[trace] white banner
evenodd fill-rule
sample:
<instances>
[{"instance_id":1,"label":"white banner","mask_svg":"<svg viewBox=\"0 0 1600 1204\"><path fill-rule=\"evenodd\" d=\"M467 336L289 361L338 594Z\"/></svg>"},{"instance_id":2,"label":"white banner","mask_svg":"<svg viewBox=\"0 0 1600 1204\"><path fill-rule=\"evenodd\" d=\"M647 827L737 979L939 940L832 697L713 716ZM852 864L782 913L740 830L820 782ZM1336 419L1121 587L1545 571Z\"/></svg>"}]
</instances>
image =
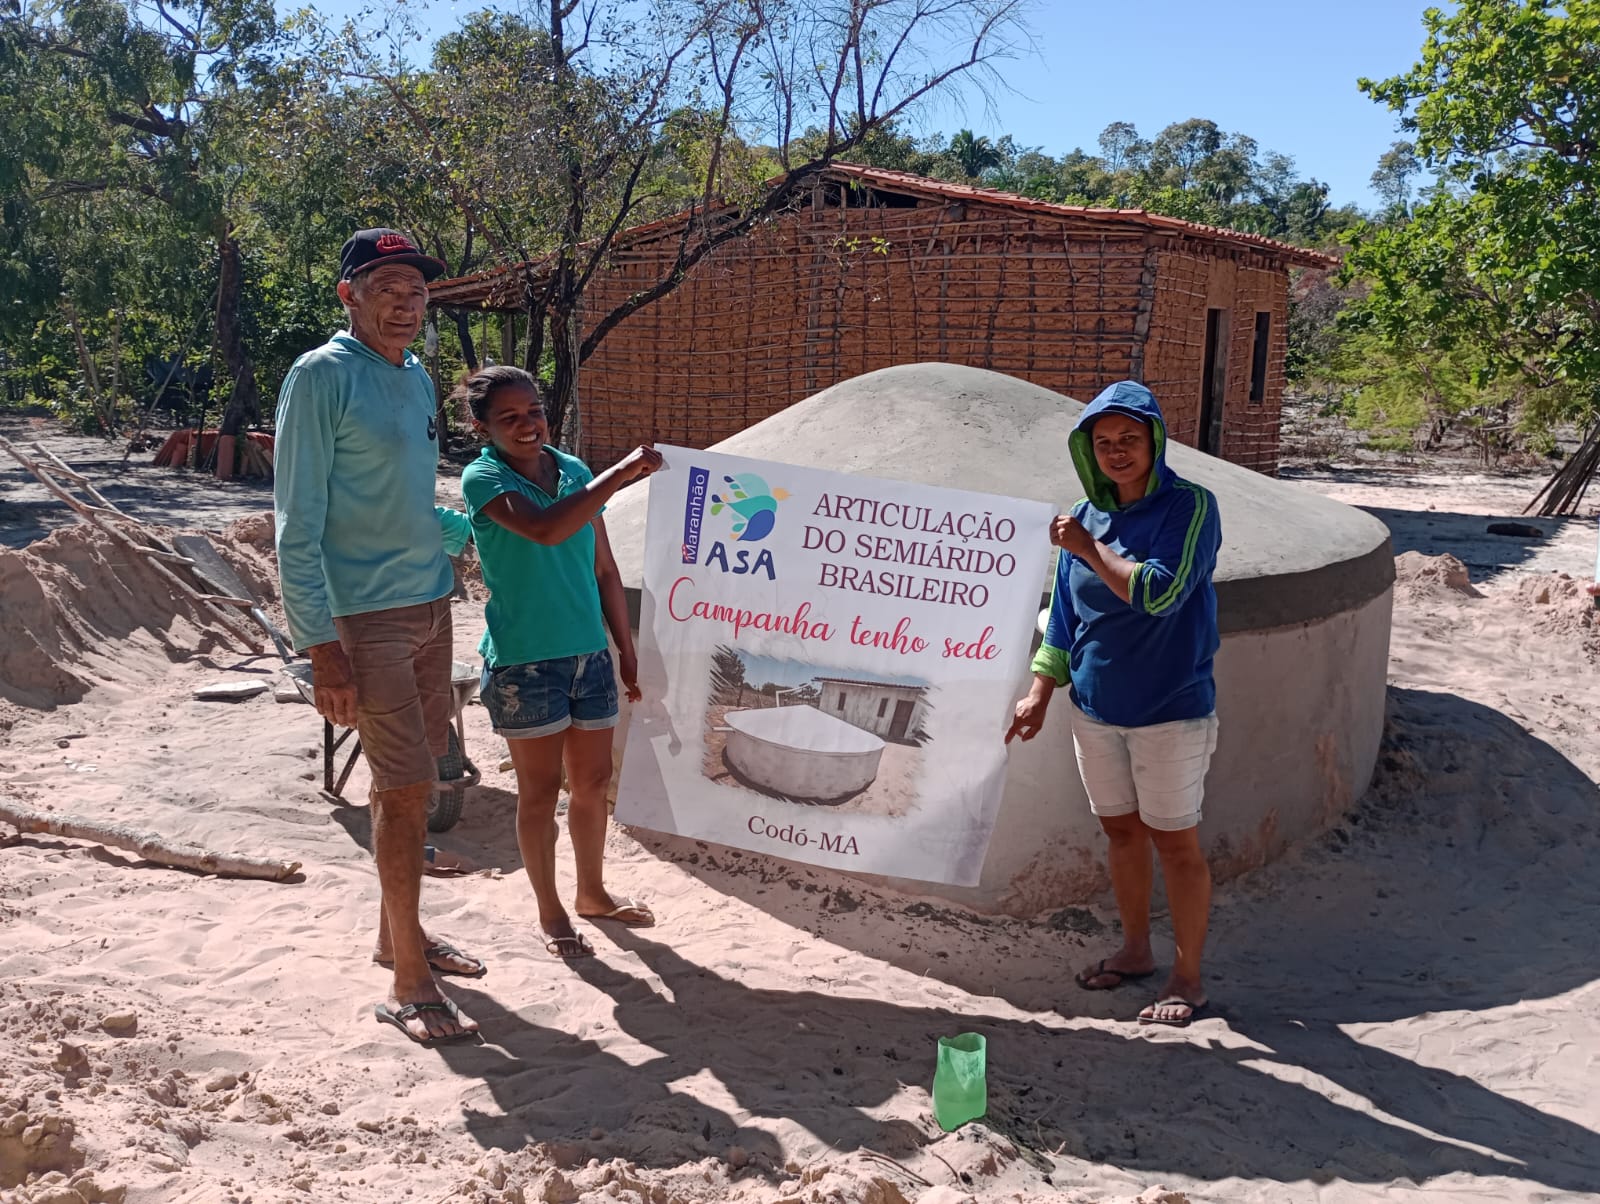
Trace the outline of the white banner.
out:
<instances>
[{"instance_id":1,"label":"white banner","mask_svg":"<svg viewBox=\"0 0 1600 1204\"><path fill-rule=\"evenodd\" d=\"M632 709L616 808L618 821L840 869L965 885L977 883L1004 784L1004 731L1025 669L1050 558L1048 504L868 478L665 446L665 464L650 483L639 651L644 701Z\"/></svg>"}]
</instances>

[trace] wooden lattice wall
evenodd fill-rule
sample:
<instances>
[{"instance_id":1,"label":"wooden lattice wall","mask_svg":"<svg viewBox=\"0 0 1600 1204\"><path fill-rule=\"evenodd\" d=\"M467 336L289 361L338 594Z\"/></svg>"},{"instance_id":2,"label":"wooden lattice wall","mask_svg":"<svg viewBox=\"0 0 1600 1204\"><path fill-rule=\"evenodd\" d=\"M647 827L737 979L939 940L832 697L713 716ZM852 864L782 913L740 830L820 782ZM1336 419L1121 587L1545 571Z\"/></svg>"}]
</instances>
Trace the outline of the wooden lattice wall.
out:
<instances>
[{"instance_id":1,"label":"wooden lattice wall","mask_svg":"<svg viewBox=\"0 0 1600 1204\"><path fill-rule=\"evenodd\" d=\"M1160 399L1173 439L1196 447L1201 444L1199 426L1207 309L1224 309L1228 316L1220 455L1227 460L1270 474L1276 473L1286 345L1287 271L1252 253L1219 254L1187 249L1162 251L1158 256L1155 306L1145 356L1144 381ZM1261 399L1251 401L1257 313L1267 313L1269 338Z\"/></svg>"},{"instance_id":2,"label":"wooden lattice wall","mask_svg":"<svg viewBox=\"0 0 1600 1204\"><path fill-rule=\"evenodd\" d=\"M1225 305L1232 313L1222 455L1267 472L1275 470L1287 291L1287 270L1249 252L1214 250L1112 219L1065 219L969 203L925 203L903 207L815 206L708 256L676 291L618 327L585 366L581 384L584 453L596 466L611 462L644 438L698 447L715 443L845 378L892 365L924 361L953 362L1005 372L1085 401L1110 382L1131 377L1147 381L1167 410L1175 439L1196 443L1206 308ZM589 312L602 313L656 277L676 246L670 236L620 252L612 270L590 285ZM1269 384L1259 405L1247 405L1255 308L1273 313Z\"/></svg>"}]
</instances>

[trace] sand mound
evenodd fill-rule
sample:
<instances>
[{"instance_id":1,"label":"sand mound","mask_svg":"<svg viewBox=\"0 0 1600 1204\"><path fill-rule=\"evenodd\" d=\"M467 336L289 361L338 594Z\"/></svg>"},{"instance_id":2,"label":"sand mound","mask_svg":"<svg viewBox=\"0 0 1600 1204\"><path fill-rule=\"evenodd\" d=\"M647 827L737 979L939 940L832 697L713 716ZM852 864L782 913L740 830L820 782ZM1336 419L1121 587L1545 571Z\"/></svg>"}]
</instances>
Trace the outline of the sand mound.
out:
<instances>
[{"instance_id":1,"label":"sand mound","mask_svg":"<svg viewBox=\"0 0 1600 1204\"><path fill-rule=\"evenodd\" d=\"M236 520L218 533L209 533L209 538L218 551L250 589L256 599L263 601L280 626L284 626L279 604L274 515L269 511Z\"/></svg>"},{"instance_id":2,"label":"sand mound","mask_svg":"<svg viewBox=\"0 0 1600 1204\"><path fill-rule=\"evenodd\" d=\"M1431 556L1415 551L1408 551L1395 558L1396 588L1412 598L1424 598L1449 592L1475 598L1484 596L1471 584L1469 570L1458 558L1448 554Z\"/></svg>"},{"instance_id":3,"label":"sand mound","mask_svg":"<svg viewBox=\"0 0 1600 1204\"><path fill-rule=\"evenodd\" d=\"M272 511L266 511L236 520L223 529L221 537L229 543L249 545L259 552L271 554L275 546L275 517Z\"/></svg>"},{"instance_id":4,"label":"sand mound","mask_svg":"<svg viewBox=\"0 0 1600 1204\"><path fill-rule=\"evenodd\" d=\"M1517 605L1528 614L1532 628L1542 633L1579 637L1591 658L1600 653L1600 612L1580 581L1560 572L1527 577L1519 582L1513 596Z\"/></svg>"},{"instance_id":5,"label":"sand mound","mask_svg":"<svg viewBox=\"0 0 1600 1204\"><path fill-rule=\"evenodd\" d=\"M1565 573L1557 572L1545 575L1526 577L1517 584L1516 594L1519 604L1527 609L1536 611L1546 606L1561 612L1575 611L1592 614L1594 610L1593 602L1580 582Z\"/></svg>"},{"instance_id":6,"label":"sand mound","mask_svg":"<svg viewBox=\"0 0 1600 1204\"><path fill-rule=\"evenodd\" d=\"M101 530L81 525L61 529L23 549L0 549L0 613L5 617L0 645L0 732L10 727L17 708L47 709L79 701L95 684L135 685L148 679L148 657L180 658L217 647L222 638L211 619L152 569L147 561ZM261 518L266 518L266 547L271 547L269 514L235 523L243 531L211 536L218 549L260 599L276 599L275 568L269 552L259 547Z\"/></svg>"}]
</instances>

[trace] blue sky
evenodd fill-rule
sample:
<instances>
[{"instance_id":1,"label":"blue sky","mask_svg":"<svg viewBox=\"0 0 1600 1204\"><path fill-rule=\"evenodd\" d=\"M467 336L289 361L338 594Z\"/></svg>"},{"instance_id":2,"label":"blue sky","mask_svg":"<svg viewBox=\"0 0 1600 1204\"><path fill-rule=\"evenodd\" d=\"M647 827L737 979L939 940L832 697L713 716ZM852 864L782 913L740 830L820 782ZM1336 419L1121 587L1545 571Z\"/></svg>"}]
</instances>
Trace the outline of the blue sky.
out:
<instances>
[{"instance_id":1,"label":"blue sky","mask_svg":"<svg viewBox=\"0 0 1600 1204\"><path fill-rule=\"evenodd\" d=\"M1093 152L1099 131L1114 120L1132 121L1147 138L1172 122L1200 116L1294 158L1301 173L1330 184L1333 203L1375 204L1368 181L1377 159L1397 136L1394 115L1356 90L1357 77L1384 78L1414 63L1423 40L1421 16L1429 0L1345 0L1333 6L1301 0L1125 0L1117 5L1075 0L1035 0L1030 26L1036 46L1032 53L1000 65L1006 86L987 101L972 90L922 114L919 132L951 132L964 126L993 138L1009 132L1018 143L1058 155L1078 146ZM469 0L413 0L407 5L430 38L454 27L461 15L486 6ZM371 0L327 0L316 7L327 16L340 17L371 6Z\"/></svg>"},{"instance_id":2,"label":"blue sky","mask_svg":"<svg viewBox=\"0 0 1600 1204\"><path fill-rule=\"evenodd\" d=\"M1301 173L1331 184L1333 203L1374 204L1368 180L1378 158L1397 137L1394 114L1358 92L1358 77L1384 78L1408 68L1417 58L1422 44L1424 0L1344 0L1331 6L1299 0L1131 0L1118 4L1084 3L1079 0L1040 0L1031 24L1037 45L1035 55L1005 66L1012 93L994 98L995 120L969 104L966 123L978 133L1012 133L1018 142L1058 154L1078 145L1093 152L1099 131L1112 121L1131 120L1147 138L1169 123L1193 117L1209 118L1227 131L1249 134L1263 147L1293 156Z\"/></svg>"}]
</instances>

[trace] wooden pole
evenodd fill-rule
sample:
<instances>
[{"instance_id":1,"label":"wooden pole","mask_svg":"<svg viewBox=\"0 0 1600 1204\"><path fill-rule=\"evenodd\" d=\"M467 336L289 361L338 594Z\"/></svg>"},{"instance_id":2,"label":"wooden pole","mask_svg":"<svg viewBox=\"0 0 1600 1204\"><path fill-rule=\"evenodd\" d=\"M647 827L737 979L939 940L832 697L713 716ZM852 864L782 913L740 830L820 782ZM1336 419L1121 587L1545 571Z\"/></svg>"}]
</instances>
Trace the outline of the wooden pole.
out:
<instances>
[{"instance_id":1,"label":"wooden pole","mask_svg":"<svg viewBox=\"0 0 1600 1204\"><path fill-rule=\"evenodd\" d=\"M37 442L33 442L30 446L39 455L50 462L59 474L85 490L96 504L116 514L134 521L133 519L101 494L89 479L71 468L57 456Z\"/></svg>"},{"instance_id":2,"label":"wooden pole","mask_svg":"<svg viewBox=\"0 0 1600 1204\"><path fill-rule=\"evenodd\" d=\"M1600 465L1600 423L1589 429L1576 452L1549 480L1524 510L1526 514L1537 507L1540 514L1546 516L1572 513L1581 501L1596 470Z\"/></svg>"},{"instance_id":3,"label":"wooden pole","mask_svg":"<svg viewBox=\"0 0 1600 1204\"><path fill-rule=\"evenodd\" d=\"M204 602L230 606L245 609L255 609L259 604L249 599L245 599L223 594L204 593L197 595L199 599Z\"/></svg>"},{"instance_id":4,"label":"wooden pole","mask_svg":"<svg viewBox=\"0 0 1600 1204\"><path fill-rule=\"evenodd\" d=\"M144 547L142 550L146 556L161 561L186 567L194 567L195 560L176 553L166 552L156 548Z\"/></svg>"},{"instance_id":5,"label":"wooden pole","mask_svg":"<svg viewBox=\"0 0 1600 1204\"><path fill-rule=\"evenodd\" d=\"M86 384L90 394L92 408L104 427L104 411L101 399L101 392L97 370L90 355L75 308L70 301L63 299L63 306L69 321ZM111 432L106 428L105 433L109 436Z\"/></svg>"},{"instance_id":6,"label":"wooden pole","mask_svg":"<svg viewBox=\"0 0 1600 1204\"><path fill-rule=\"evenodd\" d=\"M122 313L120 309L114 313L111 354L112 358L110 391L106 399L106 409L102 419L108 437L115 435L117 399L120 387Z\"/></svg>"},{"instance_id":7,"label":"wooden pole","mask_svg":"<svg viewBox=\"0 0 1600 1204\"><path fill-rule=\"evenodd\" d=\"M0 819L24 833L40 833L89 841L134 852L144 859L159 864L222 876L284 881L299 872L301 863L233 854L218 853L195 845L174 843L156 833L140 831L120 825L98 823L71 816L33 811L0 799Z\"/></svg>"},{"instance_id":8,"label":"wooden pole","mask_svg":"<svg viewBox=\"0 0 1600 1204\"><path fill-rule=\"evenodd\" d=\"M449 425L446 404L446 392L439 372L439 342L437 324L437 310L430 310L425 331L425 353L435 396L436 428L439 440L439 446L442 451L447 444L446 433Z\"/></svg>"}]
</instances>

